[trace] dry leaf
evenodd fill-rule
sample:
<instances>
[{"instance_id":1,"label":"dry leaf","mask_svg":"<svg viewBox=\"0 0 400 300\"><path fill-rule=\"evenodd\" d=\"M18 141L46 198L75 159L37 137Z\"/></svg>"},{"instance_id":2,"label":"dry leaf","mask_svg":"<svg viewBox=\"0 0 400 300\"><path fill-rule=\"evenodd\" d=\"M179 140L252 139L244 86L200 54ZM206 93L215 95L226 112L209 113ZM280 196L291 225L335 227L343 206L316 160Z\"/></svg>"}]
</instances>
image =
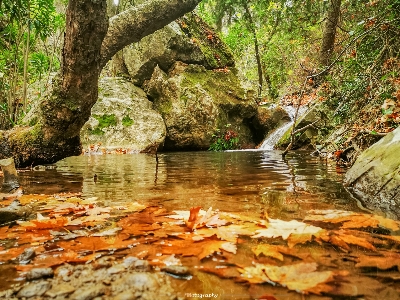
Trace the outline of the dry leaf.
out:
<instances>
[{"instance_id":1,"label":"dry leaf","mask_svg":"<svg viewBox=\"0 0 400 300\"><path fill-rule=\"evenodd\" d=\"M265 282L273 284L279 284L288 288L288 289L303 293L309 293L320 284L324 284L333 280L335 273L331 271L316 271L317 267L317 263L300 263L297 264L279 267L280 266L257 264L253 267L247 267L242 269L238 269L242 274L242 278L251 283L263 283ZM330 289L330 286L325 286L325 289ZM329 290L323 290L326 292Z\"/></svg>"},{"instance_id":2,"label":"dry leaf","mask_svg":"<svg viewBox=\"0 0 400 300\"><path fill-rule=\"evenodd\" d=\"M298 243L312 240L312 236L318 236L326 232L323 228L313 226L305 223L294 220L288 221L284 221L277 219L269 219L266 229L262 229L256 230L256 235L253 235L252 238L261 238L259 237L274 238L281 237L286 241L290 236L289 245L291 247Z\"/></svg>"},{"instance_id":3,"label":"dry leaf","mask_svg":"<svg viewBox=\"0 0 400 300\"><path fill-rule=\"evenodd\" d=\"M283 261L283 255L279 252L279 248L281 248L281 247L273 245L264 244L260 244L252 248L252 250L258 257L260 254L264 254L266 256L272 257L281 261Z\"/></svg>"},{"instance_id":4,"label":"dry leaf","mask_svg":"<svg viewBox=\"0 0 400 300\"><path fill-rule=\"evenodd\" d=\"M376 215L368 214L357 213L339 210L312 210L304 220L307 221L319 221L329 223L343 223L341 227L344 228L365 228L369 227L374 228L382 227L394 231L400 230L399 222Z\"/></svg>"}]
</instances>

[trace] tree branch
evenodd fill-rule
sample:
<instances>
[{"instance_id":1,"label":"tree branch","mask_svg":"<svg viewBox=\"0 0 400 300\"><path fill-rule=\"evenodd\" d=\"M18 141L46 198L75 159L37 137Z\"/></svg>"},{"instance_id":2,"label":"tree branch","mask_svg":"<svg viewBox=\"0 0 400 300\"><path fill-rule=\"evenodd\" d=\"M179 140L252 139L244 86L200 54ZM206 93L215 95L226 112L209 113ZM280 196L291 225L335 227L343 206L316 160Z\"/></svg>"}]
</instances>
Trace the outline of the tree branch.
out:
<instances>
[{"instance_id":1,"label":"tree branch","mask_svg":"<svg viewBox=\"0 0 400 300\"><path fill-rule=\"evenodd\" d=\"M101 68L120 50L128 45L139 41L144 37L151 34L167 25L178 18L182 16L186 13L192 11L201 0L155 0L148 1L141 5L135 6L111 18L110 17L108 31L103 41L101 49Z\"/></svg>"}]
</instances>

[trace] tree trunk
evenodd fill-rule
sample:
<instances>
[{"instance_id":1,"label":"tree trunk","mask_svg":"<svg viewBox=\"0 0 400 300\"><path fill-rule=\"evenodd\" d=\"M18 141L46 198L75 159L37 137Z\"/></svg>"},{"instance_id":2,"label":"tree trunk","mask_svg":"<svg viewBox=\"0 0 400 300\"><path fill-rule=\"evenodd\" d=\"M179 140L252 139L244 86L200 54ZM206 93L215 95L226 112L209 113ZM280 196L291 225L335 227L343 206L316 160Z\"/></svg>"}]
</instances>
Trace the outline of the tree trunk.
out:
<instances>
[{"instance_id":1,"label":"tree trunk","mask_svg":"<svg viewBox=\"0 0 400 300\"><path fill-rule=\"evenodd\" d=\"M258 90L257 88L258 94L258 101L260 101L263 87L263 72L260 53L259 48L259 44L255 27L255 24L248 6L247 2L244 2L243 4L249 24L248 23L248 27L251 32L253 36L254 47L257 66L258 78Z\"/></svg>"},{"instance_id":2,"label":"tree trunk","mask_svg":"<svg viewBox=\"0 0 400 300\"><path fill-rule=\"evenodd\" d=\"M327 16L325 23L325 26L323 34L322 43L320 54L320 64L325 67L329 65L330 63L334 48L335 41L336 31L340 16L340 12L341 0L330 0L330 5L328 9Z\"/></svg>"},{"instance_id":3,"label":"tree trunk","mask_svg":"<svg viewBox=\"0 0 400 300\"><path fill-rule=\"evenodd\" d=\"M0 158L14 157L17 166L22 166L52 163L65 157L80 154L81 150L79 134L82 127L89 118L91 113L91 109L97 100L98 94L98 80L101 70L112 56L124 47L160 29L177 18L194 9L201 0L158 0L148 1L142 5L131 8L108 20L106 0L70 0L66 17L66 27L61 74L54 84L55 88L52 93L41 102L39 111L36 119L30 122L29 126L18 126L8 131L0 131Z\"/></svg>"}]
</instances>

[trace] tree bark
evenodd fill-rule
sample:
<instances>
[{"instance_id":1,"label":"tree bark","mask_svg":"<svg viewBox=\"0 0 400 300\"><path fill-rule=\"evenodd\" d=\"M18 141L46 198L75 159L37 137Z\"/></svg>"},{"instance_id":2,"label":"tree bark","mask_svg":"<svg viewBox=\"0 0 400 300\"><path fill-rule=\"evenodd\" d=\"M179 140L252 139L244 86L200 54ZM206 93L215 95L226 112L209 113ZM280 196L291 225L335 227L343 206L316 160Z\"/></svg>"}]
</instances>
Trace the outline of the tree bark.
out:
<instances>
[{"instance_id":1,"label":"tree bark","mask_svg":"<svg viewBox=\"0 0 400 300\"><path fill-rule=\"evenodd\" d=\"M258 87L257 91L258 101L260 101L263 87L263 70L262 66L258 40L254 22L250 11L247 2L243 2L244 7L249 24L248 23L248 28L251 32L253 36L254 47L257 66L258 78Z\"/></svg>"},{"instance_id":2,"label":"tree bark","mask_svg":"<svg viewBox=\"0 0 400 300\"><path fill-rule=\"evenodd\" d=\"M341 0L330 0L330 5L328 9L327 16L325 23L320 54L320 64L323 66L328 66L330 63L334 49L336 33L336 31L340 16L340 12Z\"/></svg>"},{"instance_id":3,"label":"tree bark","mask_svg":"<svg viewBox=\"0 0 400 300\"><path fill-rule=\"evenodd\" d=\"M79 155L81 151L79 134L82 127L89 118L91 113L91 109L97 100L98 94L98 80L101 70L112 56L124 47L160 29L177 18L194 9L201 0L158 0L148 1L142 5L131 8L108 20L106 0L70 0L66 17L66 27L61 74L55 82L53 92L41 102L36 118L30 121L29 126L18 126L8 131L0 131L0 158L14 157L17 166L24 166L51 163L68 156Z\"/></svg>"}]
</instances>

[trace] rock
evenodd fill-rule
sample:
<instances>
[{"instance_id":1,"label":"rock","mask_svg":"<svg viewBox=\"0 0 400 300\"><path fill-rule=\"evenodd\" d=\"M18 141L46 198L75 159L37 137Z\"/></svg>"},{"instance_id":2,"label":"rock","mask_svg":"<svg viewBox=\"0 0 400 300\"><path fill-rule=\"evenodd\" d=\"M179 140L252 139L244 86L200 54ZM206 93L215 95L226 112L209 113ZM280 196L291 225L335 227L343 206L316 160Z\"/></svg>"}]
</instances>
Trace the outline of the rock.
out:
<instances>
[{"instance_id":1,"label":"rock","mask_svg":"<svg viewBox=\"0 0 400 300\"><path fill-rule=\"evenodd\" d=\"M344 182L347 187L360 199L367 208L383 210L390 216L394 218L400 219L400 127L399 127L363 152L357 159L353 166L347 172Z\"/></svg>"},{"instance_id":2,"label":"rock","mask_svg":"<svg viewBox=\"0 0 400 300\"><path fill-rule=\"evenodd\" d=\"M105 286L103 284L99 283L97 284L96 284L77 289L70 297L70 299L79 300L89 300L93 299L98 296L105 294L106 290Z\"/></svg>"},{"instance_id":3,"label":"rock","mask_svg":"<svg viewBox=\"0 0 400 300\"><path fill-rule=\"evenodd\" d=\"M255 129L256 129L255 134L255 141L257 144L261 142L265 138L268 133L286 123L291 120L289 114L285 110L285 109L280 106L269 106L271 107L264 106L260 106L257 108L257 112L252 121Z\"/></svg>"},{"instance_id":4,"label":"rock","mask_svg":"<svg viewBox=\"0 0 400 300\"><path fill-rule=\"evenodd\" d=\"M49 282L45 281L40 281L38 282L33 282L26 285L22 287L22 289L17 293L17 297L22 298L22 297L26 297L26 298L42 296L46 291L50 289L51 285Z\"/></svg>"},{"instance_id":5,"label":"rock","mask_svg":"<svg viewBox=\"0 0 400 300\"><path fill-rule=\"evenodd\" d=\"M292 149L296 149L301 148L314 150L316 146L317 142L318 134L318 129L316 129L322 125L326 118L320 104L316 103L313 107L309 108L305 106L300 107L296 124L296 130L302 129L304 127L318 120L319 120L316 124L315 122L316 127L310 127L302 132L296 139L294 144L292 145ZM277 144L277 148L281 149L285 149L289 144L291 140L291 135L292 127L290 127L279 140ZM293 107L293 114L294 116L296 107Z\"/></svg>"},{"instance_id":6,"label":"rock","mask_svg":"<svg viewBox=\"0 0 400 300\"><path fill-rule=\"evenodd\" d=\"M120 293L114 297L114 300L133 300L137 299L136 294L131 291L125 291Z\"/></svg>"},{"instance_id":7,"label":"rock","mask_svg":"<svg viewBox=\"0 0 400 300\"><path fill-rule=\"evenodd\" d=\"M9 206L2 208L0 208L0 225L21 219L26 219L32 212L32 208L28 205L21 205L19 201L20 200L14 200Z\"/></svg>"},{"instance_id":8,"label":"rock","mask_svg":"<svg viewBox=\"0 0 400 300\"><path fill-rule=\"evenodd\" d=\"M170 265L172 266L166 266L161 269L162 271L178 276L186 276L190 275L190 271L188 267L184 266L174 265Z\"/></svg>"},{"instance_id":9,"label":"rock","mask_svg":"<svg viewBox=\"0 0 400 300\"><path fill-rule=\"evenodd\" d=\"M35 250L32 248L27 248L23 251L24 252L20 254L17 259L18 260L20 264L28 264L36 255Z\"/></svg>"},{"instance_id":10,"label":"rock","mask_svg":"<svg viewBox=\"0 0 400 300\"><path fill-rule=\"evenodd\" d=\"M29 271L26 276L27 280L34 280L42 278L51 277L54 275L54 272L52 268L34 268Z\"/></svg>"},{"instance_id":11,"label":"rock","mask_svg":"<svg viewBox=\"0 0 400 300\"><path fill-rule=\"evenodd\" d=\"M122 264L119 264L115 265L109 268L107 271L108 274L117 274L122 272L125 271L125 266Z\"/></svg>"},{"instance_id":12,"label":"rock","mask_svg":"<svg viewBox=\"0 0 400 300\"><path fill-rule=\"evenodd\" d=\"M248 98L247 93L242 87L234 72L215 72L198 65L188 65L177 61L168 73L164 73L160 68L156 67L151 78L145 85L145 90L153 101L154 107L163 117L167 130L167 134L164 146L165 150L203 150L209 148L214 133L219 129L225 128L226 124L231 124L230 128L238 133L239 141L242 145L253 143L253 135L252 128L248 125L251 119L256 113L257 106L254 98Z\"/></svg>"},{"instance_id":13,"label":"rock","mask_svg":"<svg viewBox=\"0 0 400 300\"><path fill-rule=\"evenodd\" d=\"M52 298L59 297L64 297L74 292L75 290L75 289L72 285L66 284L62 284L62 283L54 286L48 291L47 291L45 295Z\"/></svg>"},{"instance_id":14,"label":"rock","mask_svg":"<svg viewBox=\"0 0 400 300\"><path fill-rule=\"evenodd\" d=\"M136 87L131 83L121 78L104 77L99 80L99 99L93 107L91 117L81 130L81 139L83 147L87 148L91 145L96 145L100 143L102 148L109 150L119 148L129 149L132 152L146 152L150 147L161 148L163 144L166 134L166 129L161 115L152 109L152 103L147 99L146 95L141 89Z\"/></svg>"},{"instance_id":15,"label":"rock","mask_svg":"<svg viewBox=\"0 0 400 300\"><path fill-rule=\"evenodd\" d=\"M226 46L206 23L198 16L194 13L188 13L183 17L135 43L125 48L122 54L123 65L127 70L134 84L140 86L152 76L154 68L158 65L164 72L168 71L177 60L188 64L196 64L204 66L207 69L214 69L234 66L234 61L233 56Z\"/></svg>"}]
</instances>

